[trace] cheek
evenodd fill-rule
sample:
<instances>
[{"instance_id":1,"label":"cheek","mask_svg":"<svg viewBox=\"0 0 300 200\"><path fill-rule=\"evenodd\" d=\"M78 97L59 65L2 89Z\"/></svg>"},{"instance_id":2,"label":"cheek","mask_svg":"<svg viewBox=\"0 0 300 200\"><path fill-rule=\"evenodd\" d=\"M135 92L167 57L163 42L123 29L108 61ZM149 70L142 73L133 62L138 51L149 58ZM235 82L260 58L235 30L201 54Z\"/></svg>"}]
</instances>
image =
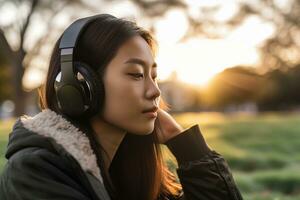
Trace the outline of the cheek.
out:
<instances>
[{"instance_id":1,"label":"cheek","mask_svg":"<svg viewBox=\"0 0 300 200\"><path fill-rule=\"evenodd\" d=\"M121 115L122 113L126 113L131 116L132 115L137 112L140 106L139 104L139 100L141 97L140 93L142 92L140 88L135 87L131 85L125 81L114 81L109 84L109 87L105 88L106 93L105 96L105 108L111 112L117 114Z\"/></svg>"},{"instance_id":2,"label":"cheek","mask_svg":"<svg viewBox=\"0 0 300 200\"><path fill-rule=\"evenodd\" d=\"M105 90L106 91L103 117L109 122L114 125L131 133L135 134L144 135L148 134L152 132L154 128L154 122L155 120L148 117L143 114L142 111L144 109L143 100L143 92L142 88L137 85L132 84L124 82L122 83L114 84L110 84L110 87Z\"/></svg>"}]
</instances>

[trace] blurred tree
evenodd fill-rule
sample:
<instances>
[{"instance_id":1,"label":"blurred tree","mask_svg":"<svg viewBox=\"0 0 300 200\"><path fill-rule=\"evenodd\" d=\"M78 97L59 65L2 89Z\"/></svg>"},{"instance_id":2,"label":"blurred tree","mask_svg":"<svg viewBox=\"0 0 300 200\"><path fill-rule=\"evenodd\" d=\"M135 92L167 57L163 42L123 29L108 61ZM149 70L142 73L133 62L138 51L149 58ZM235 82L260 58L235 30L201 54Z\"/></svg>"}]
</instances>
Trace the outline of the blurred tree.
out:
<instances>
[{"instance_id":1,"label":"blurred tree","mask_svg":"<svg viewBox=\"0 0 300 200\"><path fill-rule=\"evenodd\" d=\"M278 69L269 72L264 75L264 83L263 83L259 93L258 92L258 97L257 101L260 109L263 110L278 110L291 109L298 106L300 101L300 95L298 91L300 91L300 65L299 65L287 70Z\"/></svg>"},{"instance_id":2,"label":"blurred tree","mask_svg":"<svg viewBox=\"0 0 300 200\"><path fill-rule=\"evenodd\" d=\"M12 98L12 90L10 82L10 76L9 69L7 64L7 60L4 55L2 51L1 45L0 47L0 105L4 100Z\"/></svg>"},{"instance_id":3,"label":"blurred tree","mask_svg":"<svg viewBox=\"0 0 300 200\"><path fill-rule=\"evenodd\" d=\"M187 5L186 5L185 1L181 0L140 0L131 0L138 8L142 10L144 15L147 17L160 17L170 9L173 8L183 8L184 10L187 9ZM122 0L118 0L120 1Z\"/></svg>"},{"instance_id":4,"label":"blurred tree","mask_svg":"<svg viewBox=\"0 0 300 200\"><path fill-rule=\"evenodd\" d=\"M217 109L221 110L230 105L240 105L249 102L257 103L259 110L284 110L298 108L300 100L300 77L300 64L290 69L280 69L272 70L262 75L257 73L257 71L253 68L237 67L229 68L218 74L215 77L210 84L202 93L204 100L203 104L209 106L213 109Z\"/></svg>"},{"instance_id":5,"label":"blurred tree","mask_svg":"<svg viewBox=\"0 0 300 200\"><path fill-rule=\"evenodd\" d=\"M236 66L238 67L229 68L218 74L215 77L210 84L205 90L203 94L205 99L205 104L221 109L231 104L236 105L248 102L256 102L256 95L261 85L263 78L257 74L254 68L250 67L246 67Z\"/></svg>"},{"instance_id":6,"label":"blurred tree","mask_svg":"<svg viewBox=\"0 0 300 200\"><path fill-rule=\"evenodd\" d=\"M283 68L287 68L292 67L300 63L300 37L299 39L300 31L300 0L289 0L285 1L271 0L261 0L259 1L241 1L239 11L232 19L228 21L228 24L234 27L242 23L247 17L252 16L259 16L261 19L274 25L275 29L275 32L272 37L267 40L260 48L262 56L262 67L270 69Z\"/></svg>"},{"instance_id":7,"label":"blurred tree","mask_svg":"<svg viewBox=\"0 0 300 200\"><path fill-rule=\"evenodd\" d=\"M260 110L276 110L280 107L282 107L285 102L283 101L284 93L287 92L280 89L284 88L280 86L280 82L286 84L286 78L287 78L284 74L282 70L276 69L278 70L274 70L267 72L269 73L264 74L264 78L262 86L260 90L258 91L257 96L258 96L257 101Z\"/></svg>"},{"instance_id":8,"label":"blurred tree","mask_svg":"<svg viewBox=\"0 0 300 200\"><path fill-rule=\"evenodd\" d=\"M15 104L15 115L18 116L24 113L26 96L27 94L22 86L22 78L24 74L25 70L30 64L35 55L37 55L44 43L47 39L50 33L53 29L51 21L55 16L67 6L79 6L79 5L83 8L91 9L84 2L80 0L68 0L54 1L48 0L44 1L36 0L2 0L0 3L0 8L8 4L11 4L18 8L27 7L29 11L20 13L13 22L0 27L0 44L3 55L7 60L9 64L11 73L10 79L13 86L13 100ZM34 49L25 49L25 41L30 36L26 35L31 24L33 16L38 17L44 17L45 15L49 15L49 20L46 25L47 25L47 30L51 30L45 32L44 35L39 38L33 48ZM12 41L6 37L13 32L17 37Z\"/></svg>"}]
</instances>

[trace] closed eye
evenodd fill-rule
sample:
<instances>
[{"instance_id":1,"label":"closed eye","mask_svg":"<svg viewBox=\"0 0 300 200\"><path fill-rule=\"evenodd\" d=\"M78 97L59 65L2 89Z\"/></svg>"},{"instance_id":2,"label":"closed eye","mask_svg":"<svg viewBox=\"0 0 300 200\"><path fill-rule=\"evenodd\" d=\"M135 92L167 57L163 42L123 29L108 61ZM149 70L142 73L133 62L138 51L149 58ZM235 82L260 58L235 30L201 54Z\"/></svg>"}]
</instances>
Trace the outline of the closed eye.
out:
<instances>
[{"instance_id":1,"label":"closed eye","mask_svg":"<svg viewBox=\"0 0 300 200\"><path fill-rule=\"evenodd\" d=\"M130 73L128 74L136 78L142 78L145 76L141 73ZM157 76L155 76L151 78L155 81L159 81L158 80Z\"/></svg>"},{"instance_id":2,"label":"closed eye","mask_svg":"<svg viewBox=\"0 0 300 200\"><path fill-rule=\"evenodd\" d=\"M142 78L143 76L143 74L141 73L129 73L129 75L131 75L135 77L136 78Z\"/></svg>"}]
</instances>

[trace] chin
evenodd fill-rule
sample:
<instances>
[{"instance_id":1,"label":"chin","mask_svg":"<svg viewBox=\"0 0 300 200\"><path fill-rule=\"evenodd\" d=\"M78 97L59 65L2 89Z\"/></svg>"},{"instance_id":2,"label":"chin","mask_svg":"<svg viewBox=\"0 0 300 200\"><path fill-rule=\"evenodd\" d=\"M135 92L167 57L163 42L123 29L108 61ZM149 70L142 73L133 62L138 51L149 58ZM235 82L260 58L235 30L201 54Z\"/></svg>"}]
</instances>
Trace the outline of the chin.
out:
<instances>
[{"instance_id":1,"label":"chin","mask_svg":"<svg viewBox=\"0 0 300 200\"><path fill-rule=\"evenodd\" d=\"M145 127L140 127L132 131L130 131L130 133L138 135L148 135L152 133L154 129L154 126L143 126Z\"/></svg>"}]
</instances>

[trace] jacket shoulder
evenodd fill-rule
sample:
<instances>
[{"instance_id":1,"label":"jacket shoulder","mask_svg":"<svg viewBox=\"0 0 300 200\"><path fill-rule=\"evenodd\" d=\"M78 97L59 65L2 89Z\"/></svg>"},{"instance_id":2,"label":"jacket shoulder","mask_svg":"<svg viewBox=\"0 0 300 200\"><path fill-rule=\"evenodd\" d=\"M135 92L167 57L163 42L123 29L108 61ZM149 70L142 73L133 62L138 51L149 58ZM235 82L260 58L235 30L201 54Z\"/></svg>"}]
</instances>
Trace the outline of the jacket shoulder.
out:
<instances>
[{"instance_id":1,"label":"jacket shoulder","mask_svg":"<svg viewBox=\"0 0 300 200\"><path fill-rule=\"evenodd\" d=\"M17 152L13 155L10 158L7 162L5 169L9 174L13 181L13 179L16 174L22 173L22 176L30 176L31 172L41 176L45 175L50 176L55 176L59 172L67 173L67 172L71 173L71 166L70 168L71 163L66 161L66 159L59 155L47 149L38 147L29 147L21 150Z\"/></svg>"},{"instance_id":2,"label":"jacket shoulder","mask_svg":"<svg viewBox=\"0 0 300 200\"><path fill-rule=\"evenodd\" d=\"M72 164L60 156L43 148L31 147L22 150L13 155L8 161L1 176L0 185L0 194L1 199L42 199L46 197L60 197L63 199L87 199L87 195L77 179L76 173L73 169Z\"/></svg>"}]
</instances>

